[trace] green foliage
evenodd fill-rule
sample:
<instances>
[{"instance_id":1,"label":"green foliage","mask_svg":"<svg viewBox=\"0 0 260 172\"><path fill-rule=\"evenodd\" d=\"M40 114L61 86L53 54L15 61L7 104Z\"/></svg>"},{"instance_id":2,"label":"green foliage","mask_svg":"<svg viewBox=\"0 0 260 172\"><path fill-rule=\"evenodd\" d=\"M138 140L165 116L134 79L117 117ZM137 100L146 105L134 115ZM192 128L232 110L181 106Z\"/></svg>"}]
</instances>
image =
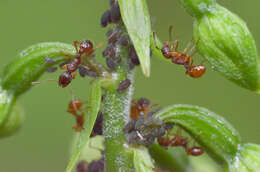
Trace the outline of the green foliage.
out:
<instances>
[{"instance_id":1,"label":"green foliage","mask_svg":"<svg viewBox=\"0 0 260 172\"><path fill-rule=\"evenodd\" d=\"M128 1L122 0L118 0L122 17L124 23L128 33L132 41L135 48L141 64L142 70L145 76L149 77L150 75L150 36L151 30L150 17L147 5L145 0L132 0Z\"/></svg>"},{"instance_id":2,"label":"green foliage","mask_svg":"<svg viewBox=\"0 0 260 172\"><path fill-rule=\"evenodd\" d=\"M85 59L88 63L95 67L102 76L94 79L91 85L91 90L88 103L89 110L85 118L84 130L77 134L70 161L65 171L71 172L78 161L83 156L85 148L89 146L89 138L96 120L97 115L100 108L104 113L103 127L104 131L104 141L106 161L106 172L120 171L129 172L135 171L139 172L151 172L159 166L165 166L172 170L183 172L189 171L191 166L186 154L167 151L155 144L148 148L138 145L132 146L127 143L123 129L129 120L129 116L132 97L133 85L123 91L117 91L118 84L122 81L128 79L133 84L134 78L134 72L129 69L128 48L116 44L116 57L122 56L121 62L113 72L105 69L100 63L90 58ZM197 40L199 39L198 50L217 71L230 80L247 89L259 92L260 79L259 60L253 38L246 25L240 18L219 5L213 0L178 0L194 18L194 35ZM238 133L227 121L218 115L204 108L190 105L175 105L163 109L154 115L166 123L176 124L188 132L205 150L211 157L224 166L225 170L232 172L245 171L260 171L260 145L246 144L242 142ZM68 59L63 54L75 57L75 50L72 45L60 43L42 43L31 46L22 52L5 68L1 77L0 102L0 137L12 135L20 126L22 121L22 111L16 103L17 98L31 88L32 82L37 80L49 68ZM165 59L161 51L155 47L163 47L158 38L152 36L150 18L147 5L145 0L118 0L123 22L119 22L113 26L118 28L122 34L128 34L135 48L140 61L142 70L145 76L150 76L150 46L154 53L162 59ZM54 64L45 63L46 57L55 60Z\"/></svg>"},{"instance_id":3,"label":"green foliage","mask_svg":"<svg viewBox=\"0 0 260 172\"><path fill-rule=\"evenodd\" d=\"M18 96L27 91L32 86L32 82L37 81L42 74L49 68L56 64L56 65L68 59L68 58L63 55L66 54L73 57L75 54L75 50L73 46L69 44L54 42L56 43L40 43L32 46L26 49L19 54L4 68L2 76L2 85L3 89L8 90L16 96ZM45 62L46 57L52 59L57 63L51 64Z\"/></svg>"},{"instance_id":4,"label":"green foliage","mask_svg":"<svg viewBox=\"0 0 260 172\"><path fill-rule=\"evenodd\" d=\"M218 4L213 0L180 0L181 3L194 18L194 36L196 40L200 40L198 44L198 49L200 53L210 64L214 70L220 72L223 76L239 85L240 86L259 93L260 85L260 61L257 52L255 42L245 22L236 15Z\"/></svg>"},{"instance_id":5,"label":"green foliage","mask_svg":"<svg viewBox=\"0 0 260 172\"><path fill-rule=\"evenodd\" d=\"M173 123L178 125L184 129L191 134L198 143L200 143L207 152L209 154L214 158L221 163L225 163L228 164L236 155L238 151L241 141L240 137L237 131L224 119L220 116L204 108L196 106L186 105L173 105L175 106L170 106L164 109L157 114L156 113L156 117L158 117L167 123Z\"/></svg>"},{"instance_id":6,"label":"green foliage","mask_svg":"<svg viewBox=\"0 0 260 172\"><path fill-rule=\"evenodd\" d=\"M90 135L92 131L98 112L100 108L101 98L101 85L103 80L97 80L92 83L92 87L90 95L89 103L90 109L89 113L87 114L84 126L85 130L84 130L78 134L80 135L77 137L76 144L73 151L71 158L66 170L68 172L72 171L72 170L76 163L80 155L84 148L87 144L89 140Z\"/></svg>"}]
</instances>

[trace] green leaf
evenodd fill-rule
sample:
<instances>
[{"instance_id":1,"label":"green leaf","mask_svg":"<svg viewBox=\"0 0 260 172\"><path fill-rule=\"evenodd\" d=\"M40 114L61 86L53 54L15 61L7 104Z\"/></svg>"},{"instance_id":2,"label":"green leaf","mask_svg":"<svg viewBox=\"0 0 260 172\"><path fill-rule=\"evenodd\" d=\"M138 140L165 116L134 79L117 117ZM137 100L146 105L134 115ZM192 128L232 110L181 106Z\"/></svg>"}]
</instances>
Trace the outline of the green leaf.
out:
<instances>
[{"instance_id":1,"label":"green leaf","mask_svg":"<svg viewBox=\"0 0 260 172\"><path fill-rule=\"evenodd\" d=\"M252 144L248 143L250 144L245 144L241 145L239 152L237 156L229 166L228 169L229 172L256 172L260 171L260 146L255 144Z\"/></svg>"},{"instance_id":2,"label":"green leaf","mask_svg":"<svg viewBox=\"0 0 260 172\"><path fill-rule=\"evenodd\" d=\"M190 163L185 151L184 153L184 151L177 148L170 148L167 150L166 150L160 146L156 143L157 144L153 144L150 148L149 146L149 152L153 159L155 160L156 164L160 166L160 167L164 167L172 171L184 172L188 172L190 168Z\"/></svg>"},{"instance_id":3,"label":"green leaf","mask_svg":"<svg viewBox=\"0 0 260 172\"><path fill-rule=\"evenodd\" d=\"M153 168L154 169L155 168L153 162L153 160L152 160L146 147L137 147L139 148L135 147L137 148L131 148L133 149L134 157L134 161L135 171L138 172L154 172Z\"/></svg>"},{"instance_id":4,"label":"green leaf","mask_svg":"<svg viewBox=\"0 0 260 172\"><path fill-rule=\"evenodd\" d=\"M74 149L69 163L67 167L66 172L71 172L77 161L80 156L80 154L86 145L87 143L88 145L89 138L96 120L97 115L100 108L101 98L102 94L101 93L101 85L103 81L104 80L99 79L98 80L94 80L94 81L92 84L91 91L89 99L89 104L90 108L89 113L86 114L84 128L86 129L84 130L78 134L76 142L75 149Z\"/></svg>"},{"instance_id":5,"label":"green leaf","mask_svg":"<svg viewBox=\"0 0 260 172\"><path fill-rule=\"evenodd\" d=\"M26 49L16 56L12 61L12 62L5 67L2 76L2 85L3 89L8 90L16 96L18 96L28 90L31 86L33 81L37 81L42 74L50 67L68 59L62 54L64 53L71 56L75 56L75 50L73 46L69 44L54 42L56 43L40 43L32 46ZM53 64L49 64L44 61L46 57L53 59L57 63Z\"/></svg>"},{"instance_id":6,"label":"green leaf","mask_svg":"<svg viewBox=\"0 0 260 172\"><path fill-rule=\"evenodd\" d=\"M225 8L217 4L215 0L179 0L181 3L194 18L194 36L196 40L200 40L197 46L200 53L210 64L212 68L220 73L225 77L240 86L256 92L260 94L260 60L258 56L255 41L246 24L243 20L236 15Z\"/></svg>"},{"instance_id":7,"label":"green leaf","mask_svg":"<svg viewBox=\"0 0 260 172\"><path fill-rule=\"evenodd\" d=\"M151 45L150 45L152 52L153 55L159 59L169 63L172 63L171 60L165 58L162 53L161 50L157 49L156 47L160 48L161 49L163 45L157 36L158 35L153 35L153 33L151 33Z\"/></svg>"},{"instance_id":8,"label":"green leaf","mask_svg":"<svg viewBox=\"0 0 260 172\"><path fill-rule=\"evenodd\" d=\"M176 124L187 131L205 150L209 155L222 164L226 164L230 163L237 154L241 141L240 137L238 133L225 119L218 115L204 108L196 106L186 105L173 105L158 112L155 117L158 117L166 123L171 123Z\"/></svg>"},{"instance_id":9,"label":"green leaf","mask_svg":"<svg viewBox=\"0 0 260 172\"><path fill-rule=\"evenodd\" d=\"M129 35L133 43L141 64L142 70L145 76L149 77L150 75L150 36L151 30L150 17L147 5L145 0L118 0L120 8L121 15L124 23L127 29Z\"/></svg>"}]
</instances>

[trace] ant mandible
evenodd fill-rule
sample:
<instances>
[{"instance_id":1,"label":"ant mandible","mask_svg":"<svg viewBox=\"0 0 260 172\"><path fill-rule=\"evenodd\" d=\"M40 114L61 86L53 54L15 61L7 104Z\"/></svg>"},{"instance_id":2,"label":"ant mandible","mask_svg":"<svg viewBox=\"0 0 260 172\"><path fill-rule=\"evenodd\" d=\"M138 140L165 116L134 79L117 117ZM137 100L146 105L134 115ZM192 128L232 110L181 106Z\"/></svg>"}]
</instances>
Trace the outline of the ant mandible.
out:
<instances>
[{"instance_id":1,"label":"ant mandible","mask_svg":"<svg viewBox=\"0 0 260 172\"><path fill-rule=\"evenodd\" d=\"M70 63L63 66L62 67L63 69L67 69L66 71L62 73L59 77L59 85L64 88L65 87L70 84L70 83L75 77L75 72L78 68L82 61L81 57L85 52L86 56L88 56L92 55L95 50L100 47L105 43L103 42L100 44L95 48L94 47L92 41L88 40L83 40L80 44L78 41L74 41L74 46L77 53L76 57L71 61L70 62ZM63 54L69 58L71 58L71 57L65 54ZM78 43L79 45L79 50L78 47Z\"/></svg>"},{"instance_id":2,"label":"ant mandible","mask_svg":"<svg viewBox=\"0 0 260 172\"><path fill-rule=\"evenodd\" d=\"M193 66L193 61L192 56L197 52L192 53L194 51L199 40L196 43L190 50L190 52L191 54L188 55L189 48L192 43L193 39L191 40L183 51L184 52L178 52L178 51L179 40L177 38L172 45L171 43L172 37L172 26L170 26L169 29L169 41L163 43L163 44L162 48L159 48L156 44L156 48L160 50L165 58L167 59L171 59L173 63L181 65L185 65L184 66L186 70L186 74L194 78L198 78L202 76L206 71L206 67L202 65L197 65ZM156 37L155 32L153 32L154 40L157 40L155 39Z\"/></svg>"}]
</instances>

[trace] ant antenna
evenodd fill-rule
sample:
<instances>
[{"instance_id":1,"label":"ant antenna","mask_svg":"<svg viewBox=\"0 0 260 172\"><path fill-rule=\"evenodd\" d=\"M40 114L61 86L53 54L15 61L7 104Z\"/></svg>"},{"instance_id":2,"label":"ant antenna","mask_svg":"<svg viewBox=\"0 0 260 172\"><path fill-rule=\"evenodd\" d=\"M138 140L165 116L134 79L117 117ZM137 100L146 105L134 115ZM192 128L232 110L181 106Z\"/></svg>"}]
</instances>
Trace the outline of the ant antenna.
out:
<instances>
[{"instance_id":1,"label":"ant antenna","mask_svg":"<svg viewBox=\"0 0 260 172\"><path fill-rule=\"evenodd\" d=\"M173 42L172 41L172 34L173 26L171 24L169 27L169 43Z\"/></svg>"},{"instance_id":2,"label":"ant antenna","mask_svg":"<svg viewBox=\"0 0 260 172\"><path fill-rule=\"evenodd\" d=\"M115 35L116 35L118 31L116 30L107 38L109 39L105 40L107 41ZM102 45L106 42L104 41L102 42L95 47L94 50L95 50L101 47L102 46L104 46Z\"/></svg>"},{"instance_id":3,"label":"ant antenna","mask_svg":"<svg viewBox=\"0 0 260 172\"><path fill-rule=\"evenodd\" d=\"M52 79L48 79L46 80L39 82L41 81L37 81L31 82L32 85L36 85L46 82L59 82L56 80Z\"/></svg>"}]
</instances>

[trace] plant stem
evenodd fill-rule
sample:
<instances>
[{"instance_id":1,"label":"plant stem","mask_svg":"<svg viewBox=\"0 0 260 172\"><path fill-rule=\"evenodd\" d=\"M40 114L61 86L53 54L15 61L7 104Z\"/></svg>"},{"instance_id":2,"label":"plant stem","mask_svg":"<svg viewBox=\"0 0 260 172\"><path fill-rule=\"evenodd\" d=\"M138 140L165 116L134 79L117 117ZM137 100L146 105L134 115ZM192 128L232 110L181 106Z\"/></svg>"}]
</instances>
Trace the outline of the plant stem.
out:
<instances>
[{"instance_id":1,"label":"plant stem","mask_svg":"<svg viewBox=\"0 0 260 172\"><path fill-rule=\"evenodd\" d=\"M128 120L130 108L133 89L132 83L128 89L121 93L117 92L116 88L104 89L103 109L104 117L104 122L103 127L104 125L105 148L106 170L108 172L115 172L117 171L130 172L134 171L133 159L133 155L129 149L128 151L128 146L126 142L125 135L123 129ZM127 73L122 71L118 72L119 78L126 78L130 79L133 84L133 78L134 72Z\"/></svg>"}]
</instances>

